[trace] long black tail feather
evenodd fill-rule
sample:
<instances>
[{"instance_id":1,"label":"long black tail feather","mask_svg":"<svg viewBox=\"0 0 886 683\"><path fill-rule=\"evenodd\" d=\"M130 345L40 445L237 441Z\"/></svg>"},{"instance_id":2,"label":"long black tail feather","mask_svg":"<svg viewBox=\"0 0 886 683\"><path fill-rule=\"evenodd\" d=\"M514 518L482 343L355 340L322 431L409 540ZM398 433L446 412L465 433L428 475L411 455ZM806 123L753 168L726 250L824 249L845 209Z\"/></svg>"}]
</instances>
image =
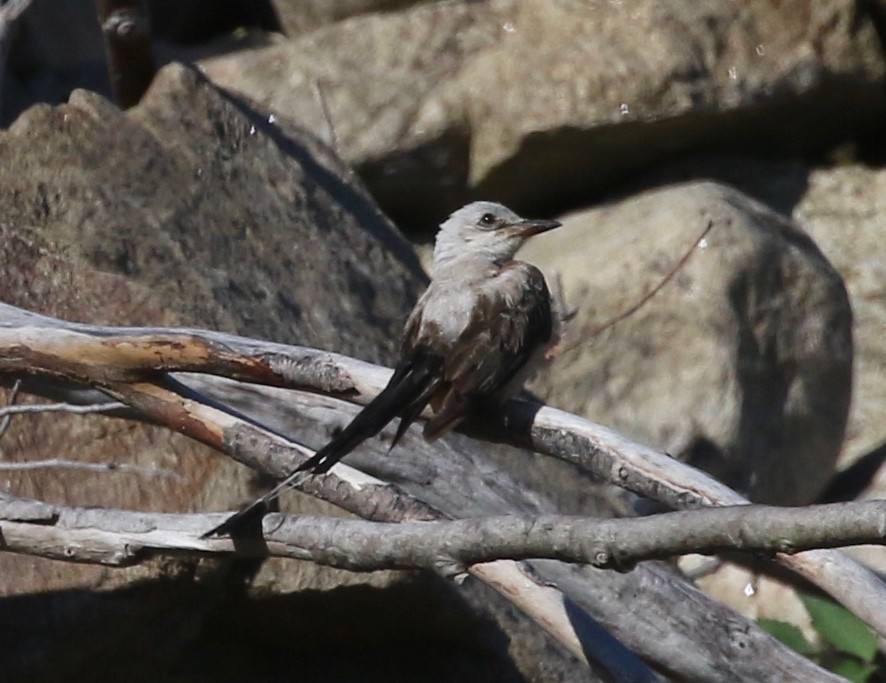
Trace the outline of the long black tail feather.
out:
<instances>
[{"instance_id":1,"label":"long black tail feather","mask_svg":"<svg viewBox=\"0 0 886 683\"><path fill-rule=\"evenodd\" d=\"M397 416L402 417L393 444L402 437L409 425L421 412L427 404L440 379L440 360L429 356L414 358L398 367L385 389L356 416L349 425L326 445L268 492L243 509L226 519L223 523L203 534L202 538L243 533L260 525L269 502L291 485L297 478L325 472L365 440L375 435Z\"/></svg>"},{"instance_id":2,"label":"long black tail feather","mask_svg":"<svg viewBox=\"0 0 886 683\"><path fill-rule=\"evenodd\" d=\"M428 358L414 360L408 367L399 368L383 391L354 418L351 423L313 456L297 468L295 472L305 471L317 474L326 472L335 464L365 440L377 434L396 417L401 416L407 419L406 427L420 413L427 403L439 378L439 364ZM399 428L395 442L403 435Z\"/></svg>"}]
</instances>

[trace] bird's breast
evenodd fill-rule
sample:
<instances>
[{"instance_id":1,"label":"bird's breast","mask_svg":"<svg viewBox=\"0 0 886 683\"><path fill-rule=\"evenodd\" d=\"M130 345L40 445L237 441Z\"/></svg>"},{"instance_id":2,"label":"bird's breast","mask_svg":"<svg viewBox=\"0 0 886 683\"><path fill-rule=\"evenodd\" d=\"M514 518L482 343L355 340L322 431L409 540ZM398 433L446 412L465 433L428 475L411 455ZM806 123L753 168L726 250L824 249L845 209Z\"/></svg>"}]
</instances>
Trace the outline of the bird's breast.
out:
<instances>
[{"instance_id":1,"label":"bird's breast","mask_svg":"<svg viewBox=\"0 0 886 683\"><path fill-rule=\"evenodd\" d=\"M471 322L476 311L478 300L478 293L475 288L455 285L451 284L447 287L439 287L434 291L429 290L425 298L424 305L422 311L420 336L432 335L439 338L438 342L447 343L453 343L460 338Z\"/></svg>"}]
</instances>

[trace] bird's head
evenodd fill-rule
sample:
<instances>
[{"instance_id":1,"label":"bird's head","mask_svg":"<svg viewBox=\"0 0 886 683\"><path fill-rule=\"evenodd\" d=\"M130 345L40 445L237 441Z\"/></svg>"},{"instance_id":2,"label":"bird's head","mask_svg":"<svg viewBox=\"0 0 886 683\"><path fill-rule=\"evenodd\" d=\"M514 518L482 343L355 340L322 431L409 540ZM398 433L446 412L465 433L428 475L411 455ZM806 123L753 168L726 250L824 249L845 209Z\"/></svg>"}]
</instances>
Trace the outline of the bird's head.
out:
<instances>
[{"instance_id":1,"label":"bird's head","mask_svg":"<svg viewBox=\"0 0 886 683\"><path fill-rule=\"evenodd\" d=\"M496 262L511 260L519 248L529 237L560 226L559 222L551 220L535 220L522 218L506 207L497 203L481 201L469 204L454 212L441 226L437 236L434 252L434 264L438 267L463 258L483 258Z\"/></svg>"}]
</instances>

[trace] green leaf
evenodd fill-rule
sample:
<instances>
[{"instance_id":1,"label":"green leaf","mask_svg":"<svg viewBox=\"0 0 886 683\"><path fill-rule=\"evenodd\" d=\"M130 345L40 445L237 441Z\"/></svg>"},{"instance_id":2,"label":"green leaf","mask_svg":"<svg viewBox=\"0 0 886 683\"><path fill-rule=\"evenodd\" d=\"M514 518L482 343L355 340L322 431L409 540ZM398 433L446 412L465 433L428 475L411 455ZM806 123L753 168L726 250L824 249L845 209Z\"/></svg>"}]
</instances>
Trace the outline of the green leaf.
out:
<instances>
[{"instance_id":1,"label":"green leaf","mask_svg":"<svg viewBox=\"0 0 886 683\"><path fill-rule=\"evenodd\" d=\"M816 648L810 643L806 639L800 629L794 625L783 621L762 618L757 620L758 625L781 642L801 654L806 656L810 656L817 653Z\"/></svg>"},{"instance_id":2,"label":"green leaf","mask_svg":"<svg viewBox=\"0 0 886 683\"><path fill-rule=\"evenodd\" d=\"M878 668L875 664L865 663L853 658L845 658L832 668L832 672L856 683L865 683Z\"/></svg>"},{"instance_id":3,"label":"green leaf","mask_svg":"<svg viewBox=\"0 0 886 683\"><path fill-rule=\"evenodd\" d=\"M825 598L804 594L799 595L810 616L814 627L822 637L834 648L840 652L852 655L866 662L871 662L877 653L877 638L873 631L862 621L843 607Z\"/></svg>"}]
</instances>

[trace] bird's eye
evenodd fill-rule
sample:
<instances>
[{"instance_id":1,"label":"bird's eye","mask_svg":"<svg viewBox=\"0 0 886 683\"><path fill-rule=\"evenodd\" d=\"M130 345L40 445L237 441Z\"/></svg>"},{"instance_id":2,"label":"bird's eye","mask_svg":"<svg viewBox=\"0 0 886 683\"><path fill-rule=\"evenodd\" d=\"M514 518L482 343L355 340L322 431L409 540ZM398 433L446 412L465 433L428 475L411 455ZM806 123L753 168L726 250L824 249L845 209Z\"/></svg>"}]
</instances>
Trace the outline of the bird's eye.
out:
<instances>
[{"instance_id":1,"label":"bird's eye","mask_svg":"<svg viewBox=\"0 0 886 683\"><path fill-rule=\"evenodd\" d=\"M494 225L496 221L495 216L491 213L486 213L481 216L480 221L479 220L480 225L488 227Z\"/></svg>"}]
</instances>

